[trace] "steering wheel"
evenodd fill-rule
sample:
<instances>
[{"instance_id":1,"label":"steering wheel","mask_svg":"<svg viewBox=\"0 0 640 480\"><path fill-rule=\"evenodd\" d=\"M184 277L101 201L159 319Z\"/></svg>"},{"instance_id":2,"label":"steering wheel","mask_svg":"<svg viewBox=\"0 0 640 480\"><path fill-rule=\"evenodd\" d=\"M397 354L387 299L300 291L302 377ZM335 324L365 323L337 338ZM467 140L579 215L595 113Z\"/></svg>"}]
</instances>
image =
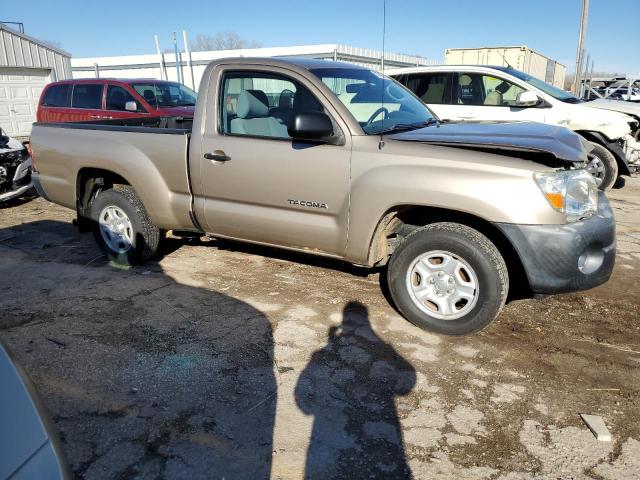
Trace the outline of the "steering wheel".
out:
<instances>
[{"instance_id":1,"label":"steering wheel","mask_svg":"<svg viewBox=\"0 0 640 480\"><path fill-rule=\"evenodd\" d=\"M383 120L389 116L389 110L385 107L379 107L369 118L366 123L366 126L370 125L380 113L384 113Z\"/></svg>"}]
</instances>

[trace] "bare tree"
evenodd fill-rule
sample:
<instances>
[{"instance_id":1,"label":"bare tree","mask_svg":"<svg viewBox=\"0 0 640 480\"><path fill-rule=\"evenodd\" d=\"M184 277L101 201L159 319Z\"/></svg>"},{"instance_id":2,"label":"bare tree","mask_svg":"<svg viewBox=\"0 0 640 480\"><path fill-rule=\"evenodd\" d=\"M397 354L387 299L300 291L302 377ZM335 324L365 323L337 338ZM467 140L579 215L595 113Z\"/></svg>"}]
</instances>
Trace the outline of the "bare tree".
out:
<instances>
[{"instance_id":1,"label":"bare tree","mask_svg":"<svg viewBox=\"0 0 640 480\"><path fill-rule=\"evenodd\" d=\"M214 36L206 34L198 34L192 43L191 46L192 51L226 50L231 49L258 48L262 46L261 42L253 41L248 41L240 37L240 35L232 31L227 31L223 32L219 32Z\"/></svg>"},{"instance_id":2,"label":"bare tree","mask_svg":"<svg viewBox=\"0 0 640 480\"><path fill-rule=\"evenodd\" d=\"M191 49L194 51L206 51L215 50L215 38L210 35L198 34L195 39L195 41L191 42Z\"/></svg>"}]
</instances>

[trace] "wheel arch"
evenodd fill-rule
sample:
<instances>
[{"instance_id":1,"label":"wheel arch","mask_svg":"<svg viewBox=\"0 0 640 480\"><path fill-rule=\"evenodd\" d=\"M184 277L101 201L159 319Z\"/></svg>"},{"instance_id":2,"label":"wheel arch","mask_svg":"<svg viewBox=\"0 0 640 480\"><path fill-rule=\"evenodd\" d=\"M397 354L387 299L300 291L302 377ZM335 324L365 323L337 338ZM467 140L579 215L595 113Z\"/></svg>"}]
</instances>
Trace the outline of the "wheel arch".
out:
<instances>
[{"instance_id":1,"label":"wheel arch","mask_svg":"<svg viewBox=\"0 0 640 480\"><path fill-rule=\"evenodd\" d=\"M529 298L532 294L524 265L517 251L503 232L487 220L473 214L439 207L408 205L399 205L391 208L382 215L371 239L368 256L368 265L385 265L395 249L409 233L416 229L432 223L445 222L460 223L476 230L484 235L495 245L507 264L510 281L510 288L509 297L514 298Z\"/></svg>"},{"instance_id":2,"label":"wheel arch","mask_svg":"<svg viewBox=\"0 0 640 480\"><path fill-rule=\"evenodd\" d=\"M622 149L616 141L612 141L606 138L605 136L598 132L585 130L576 130L575 132L587 140L598 144L604 147L612 153L618 165L618 175L631 175Z\"/></svg>"},{"instance_id":3,"label":"wheel arch","mask_svg":"<svg viewBox=\"0 0 640 480\"><path fill-rule=\"evenodd\" d=\"M77 225L80 231L86 232L91 230L89 210L93 200L101 191L113 188L114 185L131 185L129 181L119 174L109 170L91 167L86 167L79 170L76 177L76 199Z\"/></svg>"}]
</instances>

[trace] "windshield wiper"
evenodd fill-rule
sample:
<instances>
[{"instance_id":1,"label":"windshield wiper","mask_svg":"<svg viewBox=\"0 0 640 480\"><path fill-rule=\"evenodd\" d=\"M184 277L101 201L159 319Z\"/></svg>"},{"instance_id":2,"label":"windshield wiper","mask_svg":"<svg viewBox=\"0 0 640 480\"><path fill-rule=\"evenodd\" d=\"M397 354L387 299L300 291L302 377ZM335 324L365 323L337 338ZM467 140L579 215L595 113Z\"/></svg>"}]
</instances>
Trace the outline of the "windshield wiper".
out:
<instances>
[{"instance_id":1,"label":"windshield wiper","mask_svg":"<svg viewBox=\"0 0 640 480\"><path fill-rule=\"evenodd\" d=\"M439 120L435 118L432 118L426 121L414 123L400 123L382 131L381 133L393 133L406 131L413 130L430 126L436 124L440 124Z\"/></svg>"}]
</instances>

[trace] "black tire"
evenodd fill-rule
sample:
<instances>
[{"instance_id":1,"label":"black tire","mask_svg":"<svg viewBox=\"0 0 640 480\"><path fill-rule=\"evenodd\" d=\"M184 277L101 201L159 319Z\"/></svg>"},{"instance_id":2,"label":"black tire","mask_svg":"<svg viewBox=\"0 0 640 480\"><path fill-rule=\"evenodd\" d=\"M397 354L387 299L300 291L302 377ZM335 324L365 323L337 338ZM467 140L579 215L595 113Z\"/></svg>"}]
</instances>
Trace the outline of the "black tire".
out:
<instances>
[{"instance_id":1,"label":"black tire","mask_svg":"<svg viewBox=\"0 0 640 480\"><path fill-rule=\"evenodd\" d=\"M436 223L417 229L407 236L391 257L387 273L389 289L391 296L397 307L406 319L421 328L449 335L466 335L482 330L497 317L505 303L509 287L508 271L504 259L494 244L477 230L461 224L448 223ZM438 250L448 252L465 261L473 270L477 278L476 302L469 312L457 319L440 319L426 313L417 306L413 299L407 281L409 270L416 259L425 253Z\"/></svg>"},{"instance_id":2,"label":"black tire","mask_svg":"<svg viewBox=\"0 0 640 480\"><path fill-rule=\"evenodd\" d=\"M604 171L599 175L594 171L591 172L599 183L598 188L603 191L609 191L615 183L618 177L618 165L615 156L605 147L594 142L590 142L594 148L589 155L589 162L592 163L594 156L599 160L604 168Z\"/></svg>"},{"instance_id":3,"label":"black tire","mask_svg":"<svg viewBox=\"0 0 640 480\"><path fill-rule=\"evenodd\" d=\"M92 227L95 239L110 261L123 266L132 266L143 262L154 257L158 252L161 234L160 229L153 224L149 218L145 208L132 186L124 185L101 192L92 202L90 212ZM99 220L100 215L107 206L115 206L122 210L129 218L133 232L133 240L129 249L125 252L114 251L107 242L100 231Z\"/></svg>"}]
</instances>

